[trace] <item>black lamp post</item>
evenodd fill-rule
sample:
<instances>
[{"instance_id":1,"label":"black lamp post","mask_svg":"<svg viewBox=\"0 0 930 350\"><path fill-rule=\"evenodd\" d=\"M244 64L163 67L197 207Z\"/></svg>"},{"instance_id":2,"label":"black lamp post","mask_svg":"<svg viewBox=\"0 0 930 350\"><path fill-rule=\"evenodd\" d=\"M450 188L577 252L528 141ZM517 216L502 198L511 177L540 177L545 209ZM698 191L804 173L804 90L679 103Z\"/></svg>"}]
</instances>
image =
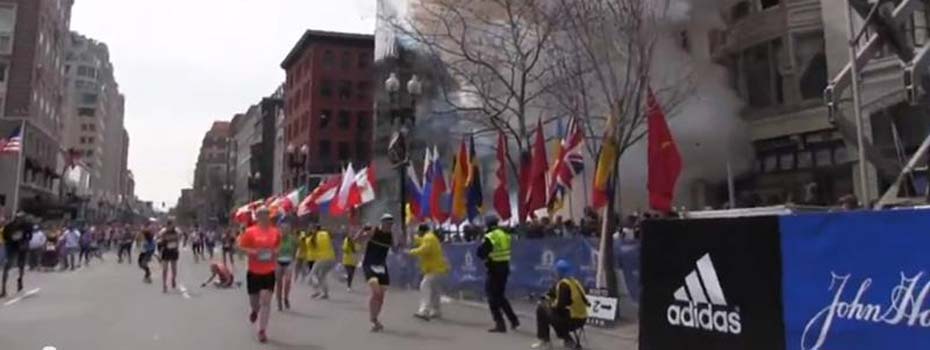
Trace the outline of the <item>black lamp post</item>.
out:
<instances>
[{"instance_id":1,"label":"black lamp post","mask_svg":"<svg viewBox=\"0 0 930 350\"><path fill-rule=\"evenodd\" d=\"M403 106L400 102L398 96L401 92L401 82L393 71L385 82L385 87L390 99L390 121L394 130L389 143L387 151L389 159L397 171L400 192L399 197L399 214L398 219L400 223L402 232L405 238L407 234L406 219L406 193L405 169L409 161L406 137L409 132L409 128L415 125L415 110L417 99L422 93L422 84L415 74L407 83L405 92L409 97L409 105Z\"/></svg>"}]
</instances>

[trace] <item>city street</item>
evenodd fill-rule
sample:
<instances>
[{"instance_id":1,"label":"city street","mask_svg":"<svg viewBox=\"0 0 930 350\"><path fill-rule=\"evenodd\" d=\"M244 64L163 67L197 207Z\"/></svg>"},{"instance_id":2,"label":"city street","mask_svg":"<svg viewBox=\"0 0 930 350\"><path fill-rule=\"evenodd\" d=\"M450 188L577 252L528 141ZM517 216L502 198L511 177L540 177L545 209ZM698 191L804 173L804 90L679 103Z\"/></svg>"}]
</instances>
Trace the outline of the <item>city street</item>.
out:
<instances>
[{"instance_id":1,"label":"city street","mask_svg":"<svg viewBox=\"0 0 930 350\"><path fill-rule=\"evenodd\" d=\"M379 349L441 349L445 350L504 349L525 349L532 343L535 321L524 316L520 332L503 335L488 335L485 330L490 325L486 309L454 302L445 305L444 319L427 323L412 318L417 304L417 293L408 291L390 291L382 317L387 330L380 334L369 333L366 290L347 293L340 284L329 301L311 301L309 286L299 286L292 294L292 311L273 312L269 332L270 342L266 345L258 344L247 318L247 300L244 289L222 290L199 287L208 275L207 263L193 264L188 251L184 251L180 269L179 289L166 295L161 293L160 269L155 269L156 282L151 285L141 283L141 271L134 265L117 265L112 254L106 254L106 263L94 262L91 267L71 273L32 273L28 275L26 288L22 293L0 301L0 348L7 350L41 349L51 345L60 350L137 349ZM618 331L588 330L586 349L635 349L635 339ZM237 278L244 274L238 264Z\"/></svg>"}]
</instances>

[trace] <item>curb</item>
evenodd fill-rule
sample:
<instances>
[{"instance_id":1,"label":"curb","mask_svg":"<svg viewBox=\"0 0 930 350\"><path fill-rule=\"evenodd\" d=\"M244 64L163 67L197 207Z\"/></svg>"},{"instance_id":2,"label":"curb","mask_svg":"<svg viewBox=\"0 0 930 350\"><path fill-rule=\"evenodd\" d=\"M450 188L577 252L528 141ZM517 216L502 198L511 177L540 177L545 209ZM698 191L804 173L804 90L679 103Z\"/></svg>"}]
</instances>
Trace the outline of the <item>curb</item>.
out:
<instances>
[{"instance_id":1,"label":"curb","mask_svg":"<svg viewBox=\"0 0 930 350\"><path fill-rule=\"evenodd\" d=\"M621 340L633 342L639 341L637 336L625 336L611 330L593 327L585 327L584 331ZM487 305L483 303L458 299L450 298L449 297L450 303L478 309L486 309ZM515 313L522 318L534 320L531 324L535 324L535 316L528 312L518 310L514 310Z\"/></svg>"}]
</instances>

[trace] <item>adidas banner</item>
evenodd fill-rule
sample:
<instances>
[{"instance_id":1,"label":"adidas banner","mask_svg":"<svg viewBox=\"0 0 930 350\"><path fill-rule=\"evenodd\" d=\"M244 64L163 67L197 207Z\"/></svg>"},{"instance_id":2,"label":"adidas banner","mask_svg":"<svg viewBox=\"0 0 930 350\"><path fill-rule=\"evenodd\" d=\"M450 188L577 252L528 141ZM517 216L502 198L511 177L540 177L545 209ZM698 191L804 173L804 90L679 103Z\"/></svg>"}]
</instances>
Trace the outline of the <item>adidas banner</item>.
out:
<instances>
[{"instance_id":1,"label":"adidas banner","mask_svg":"<svg viewBox=\"0 0 930 350\"><path fill-rule=\"evenodd\" d=\"M692 349L785 349L782 311L781 258L778 217L751 217L726 219L647 221L643 228L640 319L640 350Z\"/></svg>"},{"instance_id":2,"label":"adidas banner","mask_svg":"<svg viewBox=\"0 0 930 350\"><path fill-rule=\"evenodd\" d=\"M930 211L903 210L897 211L786 216L781 219L784 285L784 304L787 350L827 350L930 349Z\"/></svg>"}]
</instances>

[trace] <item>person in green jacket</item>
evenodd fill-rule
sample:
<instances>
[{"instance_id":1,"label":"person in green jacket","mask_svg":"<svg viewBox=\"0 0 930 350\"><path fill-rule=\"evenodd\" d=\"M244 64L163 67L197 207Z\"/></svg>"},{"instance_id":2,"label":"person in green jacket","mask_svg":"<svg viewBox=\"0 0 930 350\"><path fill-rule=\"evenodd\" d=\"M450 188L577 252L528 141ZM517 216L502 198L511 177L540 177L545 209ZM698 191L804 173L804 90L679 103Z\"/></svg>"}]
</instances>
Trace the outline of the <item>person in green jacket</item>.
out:
<instances>
[{"instance_id":1,"label":"person in green jacket","mask_svg":"<svg viewBox=\"0 0 930 350\"><path fill-rule=\"evenodd\" d=\"M279 247L277 257L276 284L275 293L279 311L285 309L290 309L289 295L291 290L293 266L293 262L297 253L298 239L296 230L293 230L290 223L283 219L279 226L281 234L281 243Z\"/></svg>"}]
</instances>

